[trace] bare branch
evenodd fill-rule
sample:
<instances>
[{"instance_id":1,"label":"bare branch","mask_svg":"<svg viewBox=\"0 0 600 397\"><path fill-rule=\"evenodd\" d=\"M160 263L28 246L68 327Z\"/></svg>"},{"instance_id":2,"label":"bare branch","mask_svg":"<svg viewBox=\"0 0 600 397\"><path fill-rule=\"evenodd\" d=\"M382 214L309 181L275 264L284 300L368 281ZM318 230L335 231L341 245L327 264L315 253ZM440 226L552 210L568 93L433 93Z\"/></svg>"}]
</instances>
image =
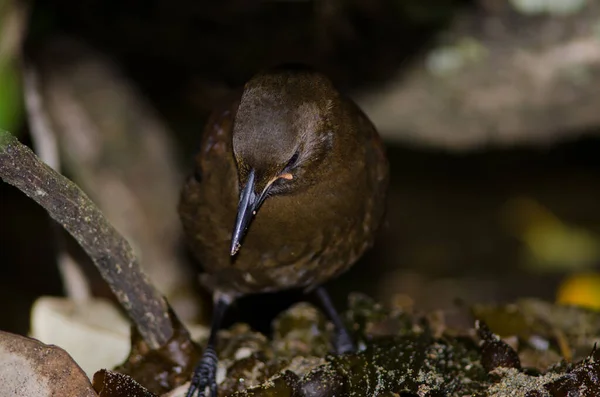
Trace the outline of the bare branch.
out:
<instances>
[{"instance_id":1,"label":"bare branch","mask_svg":"<svg viewBox=\"0 0 600 397\"><path fill-rule=\"evenodd\" d=\"M158 348L169 340L173 334L173 327L167 312L167 304L150 283L146 275L142 272L129 244L107 221L100 211L76 185L41 161L37 157L30 149L18 142L16 138L6 131L0 131L0 177L6 182L18 188L48 211L49 215L64 227L78 242L90 257L134 323L147 344L152 348Z\"/></svg>"}]
</instances>

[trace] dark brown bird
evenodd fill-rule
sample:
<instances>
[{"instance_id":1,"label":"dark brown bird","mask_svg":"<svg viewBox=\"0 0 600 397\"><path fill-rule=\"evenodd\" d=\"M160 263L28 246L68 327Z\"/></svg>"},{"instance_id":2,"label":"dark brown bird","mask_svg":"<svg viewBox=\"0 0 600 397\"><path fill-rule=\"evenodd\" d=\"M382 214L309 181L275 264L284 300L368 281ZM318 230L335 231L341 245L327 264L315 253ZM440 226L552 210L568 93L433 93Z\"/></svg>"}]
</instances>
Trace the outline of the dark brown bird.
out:
<instances>
[{"instance_id":1,"label":"dark brown bird","mask_svg":"<svg viewBox=\"0 0 600 397\"><path fill-rule=\"evenodd\" d=\"M299 288L316 291L338 331L337 352L351 351L353 344L321 284L345 271L372 245L376 231L382 219L388 179L388 166L383 146L373 125L353 102L339 93L327 78L316 72L300 69L276 69L253 77L245 86L241 95L226 109L215 112L208 121L196 160L194 177L188 179L182 193L179 211L191 249L204 268L203 281L213 291L215 308L208 346L196 370L188 396L199 390L199 396L203 396L206 388L216 397L215 372L217 361L214 349L217 331L226 308L240 295Z\"/></svg>"}]
</instances>

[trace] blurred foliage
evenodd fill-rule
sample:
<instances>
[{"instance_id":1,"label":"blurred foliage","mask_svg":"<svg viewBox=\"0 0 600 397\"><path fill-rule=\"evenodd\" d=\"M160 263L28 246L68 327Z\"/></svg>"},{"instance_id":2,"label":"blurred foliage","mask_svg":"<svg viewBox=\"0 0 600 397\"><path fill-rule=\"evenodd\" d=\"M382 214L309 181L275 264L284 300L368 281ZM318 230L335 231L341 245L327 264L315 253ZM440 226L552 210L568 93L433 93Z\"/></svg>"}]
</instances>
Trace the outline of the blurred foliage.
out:
<instances>
[{"instance_id":1,"label":"blurred foliage","mask_svg":"<svg viewBox=\"0 0 600 397\"><path fill-rule=\"evenodd\" d=\"M545 13L553 15L570 15L578 12L584 8L587 3L587 0L511 0L510 2L517 11L529 15L540 15Z\"/></svg>"},{"instance_id":2,"label":"blurred foliage","mask_svg":"<svg viewBox=\"0 0 600 397\"><path fill-rule=\"evenodd\" d=\"M580 271L592 268L600 262L600 237L591 231L574 225L567 224L541 204L532 198L526 197L520 197L509 200L505 207L507 223L517 238L524 243L523 257L522 262L529 270L542 273L561 271Z\"/></svg>"},{"instance_id":3,"label":"blurred foliage","mask_svg":"<svg viewBox=\"0 0 600 397\"><path fill-rule=\"evenodd\" d=\"M4 60L0 59L0 128L10 131L18 135L24 120L22 88L21 80L17 63L13 60Z\"/></svg>"},{"instance_id":4,"label":"blurred foliage","mask_svg":"<svg viewBox=\"0 0 600 397\"><path fill-rule=\"evenodd\" d=\"M25 24L25 15L23 3L8 0L0 1L0 128L18 133L23 122L23 100L20 67L18 60L22 35Z\"/></svg>"},{"instance_id":5,"label":"blurred foliage","mask_svg":"<svg viewBox=\"0 0 600 397\"><path fill-rule=\"evenodd\" d=\"M596 273L585 273L583 274L574 274L567 277L560 286L557 293L557 302L561 304L570 305L575 305L592 309L600 310L600 274Z\"/></svg>"}]
</instances>

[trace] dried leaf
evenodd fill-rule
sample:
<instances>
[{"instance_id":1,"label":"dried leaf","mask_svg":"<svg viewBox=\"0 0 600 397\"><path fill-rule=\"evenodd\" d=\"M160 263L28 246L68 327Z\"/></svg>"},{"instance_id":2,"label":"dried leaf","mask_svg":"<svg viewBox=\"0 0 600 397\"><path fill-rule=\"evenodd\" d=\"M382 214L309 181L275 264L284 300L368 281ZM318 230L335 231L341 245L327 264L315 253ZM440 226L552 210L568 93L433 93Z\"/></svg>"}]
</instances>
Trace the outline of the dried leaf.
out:
<instances>
[{"instance_id":1,"label":"dried leaf","mask_svg":"<svg viewBox=\"0 0 600 397\"><path fill-rule=\"evenodd\" d=\"M101 299L93 299L81 302L75 302L69 299L53 297L41 297L34 303L31 314L31 336L46 343L52 343L60 346L69 352L90 378L101 368L112 368L125 360L129 353L130 347L130 326L127 320L112 303Z\"/></svg>"},{"instance_id":2,"label":"dried leaf","mask_svg":"<svg viewBox=\"0 0 600 397\"><path fill-rule=\"evenodd\" d=\"M98 392L100 397L156 397L156 395L150 392L134 380L129 376L124 374L107 370L102 370L95 373L93 383L94 387Z\"/></svg>"}]
</instances>

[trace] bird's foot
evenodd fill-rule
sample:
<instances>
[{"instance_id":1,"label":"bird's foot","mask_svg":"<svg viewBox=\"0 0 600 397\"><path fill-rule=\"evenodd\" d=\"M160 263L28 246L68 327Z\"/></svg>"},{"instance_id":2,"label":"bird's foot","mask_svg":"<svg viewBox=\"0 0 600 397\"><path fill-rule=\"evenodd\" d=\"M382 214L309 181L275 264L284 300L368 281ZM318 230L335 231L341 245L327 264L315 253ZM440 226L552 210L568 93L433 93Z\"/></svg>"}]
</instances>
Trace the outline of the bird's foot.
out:
<instances>
[{"instance_id":1,"label":"bird's foot","mask_svg":"<svg viewBox=\"0 0 600 397\"><path fill-rule=\"evenodd\" d=\"M355 353L357 349L351 336L345 327L341 328L342 329L337 329L335 337L334 344L336 354L340 355L350 353Z\"/></svg>"},{"instance_id":2,"label":"bird's foot","mask_svg":"<svg viewBox=\"0 0 600 397\"><path fill-rule=\"evenodd\" d=\"M186 397L194 397L197 390L198 392L197 397L217 397L216 371L217 369L218 359L214 347L208 345L194 371L190 386L186 395ZM208 396L206 392L207 387L209 391Z\"/></svg>"},{"instance_id":3,"label":"bird's foot","mask_svg":"<svg viewBox=\"0 0 600 397\"><path fill-rule=\"evenodd\" d=\"M335 351L337 355L356 352L356 347L350 334L340 315L335 308L331 300L329 295L324 287L320 286L315 289L315 293L321 302L323 308L334 325L335 329L335 338L333 342Z\"/></svg>"}]
</instances>

